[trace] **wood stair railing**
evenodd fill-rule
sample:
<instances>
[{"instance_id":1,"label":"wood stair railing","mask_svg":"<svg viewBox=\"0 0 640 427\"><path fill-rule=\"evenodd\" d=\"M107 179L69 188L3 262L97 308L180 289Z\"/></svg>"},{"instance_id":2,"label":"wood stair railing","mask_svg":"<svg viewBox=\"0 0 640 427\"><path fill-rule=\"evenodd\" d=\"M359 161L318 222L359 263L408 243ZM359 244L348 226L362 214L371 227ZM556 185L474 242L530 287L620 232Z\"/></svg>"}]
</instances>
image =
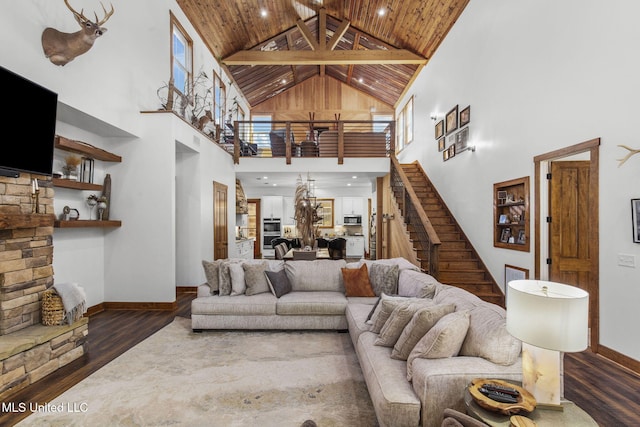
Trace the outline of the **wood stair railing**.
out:
<instances>
[{"instance_id":1,"label":"wood stair railing","mask_svg":"<svg viewBox=\"0 0 640 427\"><path fill-rule=\"evenodd\" d=\"M405 186L410 187L419 200L440 242L437 260L438 264L432 275L441 282L467 290L486 301L505 307L505 298L503 293L455 219L426 175L419 163L399 165L408 182ZM415 248L419 251L424 244L421 240L418 233L412 234L412 224L408 223L407 227ZM404 215L402 204L398 202ZM392 168L398 164L397 159Z\"/></svg>"}]
</instances>

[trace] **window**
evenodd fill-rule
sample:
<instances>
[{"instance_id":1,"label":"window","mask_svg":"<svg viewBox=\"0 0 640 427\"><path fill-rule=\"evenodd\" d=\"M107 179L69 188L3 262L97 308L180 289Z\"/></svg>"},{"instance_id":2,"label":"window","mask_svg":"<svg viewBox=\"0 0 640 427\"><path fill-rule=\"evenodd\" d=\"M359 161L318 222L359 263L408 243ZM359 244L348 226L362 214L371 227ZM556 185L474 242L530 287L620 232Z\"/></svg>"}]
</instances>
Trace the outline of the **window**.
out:
<instances>
[{"instance_id":1,"label":"window","mask_svg":"<svg viewBox=\"0 0 640 427\"><path fill-rule=\"evenodd\" d=\"M214 70L213 77L213 88L214 92L213 97L213 118L216 125L221 126L223 125L225 112L226 108L226 88L222 80Z\"/></svg>"},{"instance_id":2,"label":"window","mask_svg":"<svg viewBox=\"0 0 640 427\"><path fill-rule=\"evenodd\" d=\"M392 115L387 115L376 114L372 115L372 117L373 122L374 120L372 131L375 132L384 132L389 124L393 119Z\"/></svg>"},{"instance_id":3,"label":"window","mask_svg":"<svg viewBox=\"0 0 640 427\"><path fill-rule=\"evenodd\" d=\"M397 145L396 151L400 151L413 141L413 97L411 97L400 112L398 117L396 129L397 133L396 137Z\"/></svg>"},{"instance_id":4,"label":"window","mask_svg":"<svg viewBox=\"0 0 640 427\"><path fill-rule=\"evenodd\" d=\"M272 128L272 115L253 115L251 121L251 130L252 136L251 141L258 144L258 148L270 148L270 142L269 133Z\"/></svg>"},{"instance_id":5,"label":"window","mask_svg":"<svg viewBox=\"0 0 640 427\"><path fill-rule=\"evenodd\" d=\"M190 89L193 85L192 62L192 56L193 42L187 35L183 28L178 22L173 14L171 14L171 77L175 89L180 94L186 96L190 96Z\"/></svg>"}]
</instances>

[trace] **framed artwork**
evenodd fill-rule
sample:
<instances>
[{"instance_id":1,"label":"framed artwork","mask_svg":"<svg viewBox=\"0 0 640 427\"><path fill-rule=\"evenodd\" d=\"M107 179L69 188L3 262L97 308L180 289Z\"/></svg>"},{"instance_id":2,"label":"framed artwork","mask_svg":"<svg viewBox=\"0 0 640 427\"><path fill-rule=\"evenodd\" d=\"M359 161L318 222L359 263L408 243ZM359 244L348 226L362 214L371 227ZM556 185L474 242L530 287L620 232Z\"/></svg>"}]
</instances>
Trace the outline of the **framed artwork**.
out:
<instances>
[{"instance_id":1,"label":"framed artwork","mask_svg":"<svg viewBox=\"0 0 640 427\"><path fill-rule=\"evenodd\" d=\"M456 153L460 153L464 151L468 148L469 130L469 127L467 127L455 133L456 139L456 143L455 141L456 149Z\"/></svg>"},{"instance_id":2,"label":"framed artwork","mask_svg":"<svg viewBox=\"0 0 640 427\"><path fill-rule=\"evenodd\" d=\"M505 295L508 288L508 283L513 280L525 280L529 279L529 270L511 265L505 264Z\"/></svg>"},{"instance_id":3,"label":"framed artwork","mask_svg":"<svg viewBox=\"0 0 640 427\"><path fill-rule=\"evenodd\" d=\"M526 237L525 230L523 229L519 231L518 236L516 242L518 244L524 245L526 242Z\"/></svg>"},{"instance_id":4,"label":"framed artwork","mask_svg":"<svg viewBox=\"0 0 640 427\"><path fill-rule=\"evenodd\" d=\"M632 213L632 218L633 238L633 242L640 243L640 199L631 199Z\"/></svg>"},{"instance_id":5,"label":"framed artwork","mask_svg":"<svg viewBox=\"0 0 640 427\"><path fill-rule=\"evenodd\" d=\"M438 150L439 152L444 151L445 147L445 139L446 138L442 137L438 140Z\"/></svg>"},{"instance_id":6,"label":"framed artwork","mask_svg":"<svg viewBox=\"0 0 640 427\"><path fill-rule=\"evenodd\" d=\"M459 116L459 126L462 127L466 125L470 122L470 106L466 107L460 111Z\"/></svg>"},{"instance_id":7,"label":"framed artwork","mask_svg":"<svg viewBox=\"0 0 640 427\"><path fill-rule=\"evenodd\" d=\"M318 215L322 218L318 224L319 228L334 228L334 214L333 199L317 199L317 204L321 206L318 209Z\"/></svg>"},{"instance_id":8,"label":"framed artwork","mask_svg":"<svg viewBox=\"0 0 640 427\"><path fill-rule=\"evenodd\" d=\"M451 158L455 156L456 154L456 149L455 144L453 144L447 149L449 153L449 158Z\"/></svg>"},{"instance_id":9,"label":"framed artwork","mask_svg":"<svg viewBox=\"0 0 640 427\"><path fill-rule=\"evenodd\" d=\"M440 121L436 123L435 128L435 139L439 140L441 138L444 136L444 120L440 120Z\"/></svg>"},{"instance_id":10,"label":"framed artwork","mask_svg":"<svg viewBox=\"0 0 640 427\"><path fill-rule=\"evenodd\" d=\"M499 218L498 224L507 224L509 221L508 216L505 214L501 214Z\"/></svg>"},{"instance_id":11,"label":"framed artwork","mask_svg":"<svg viewBox=\"0 0 640 427\"><path fill-rule=\"evenodd\" d=\"M500 241L504 243L508 243L511 236L511 229L508 227L507 227L503 229L501 233Z\"/></svg>"},{"instance_id":12,"label":"framed artwork","mask_svg":"<svg viewBox=\"0 0 640 427\"><path fill-rule=\"evenodd\" d=\"M443 161L447 161L449 158L449 150L447 149L446 148L443 152Z\"/></svg>"},{"instance_id":13,"label":"framed artwork","mask_svg":"<svg viewBox=\"0 0 640 427\"><path fill-rule=\"evenodd\" d=\"M457 105L447 113L445 118L446 122L445 126L447 135L454 131L458 128L458 105Z\"/></svg>"}]
</instances>

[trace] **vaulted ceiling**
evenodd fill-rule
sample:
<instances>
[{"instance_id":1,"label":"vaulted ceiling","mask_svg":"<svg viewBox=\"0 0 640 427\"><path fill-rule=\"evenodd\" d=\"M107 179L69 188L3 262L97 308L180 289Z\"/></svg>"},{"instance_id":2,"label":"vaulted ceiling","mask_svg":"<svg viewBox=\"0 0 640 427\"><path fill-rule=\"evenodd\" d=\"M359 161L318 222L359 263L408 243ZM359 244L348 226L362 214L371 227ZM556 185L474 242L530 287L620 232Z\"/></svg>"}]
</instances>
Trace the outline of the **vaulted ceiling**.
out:
<instances>
[{"instance_id":1,"label":"vaulted ceiling","mask_svg":"<svg viewBox=\"0 0 640 427\"><path fill-rule=\"evenodd\" d=\"M176 0L214 56L219 59L252 108L313 76L328 76L367 94L391 106L395 105L433 54L470 0L212 0Z\"/></svg>"}]
</instances>

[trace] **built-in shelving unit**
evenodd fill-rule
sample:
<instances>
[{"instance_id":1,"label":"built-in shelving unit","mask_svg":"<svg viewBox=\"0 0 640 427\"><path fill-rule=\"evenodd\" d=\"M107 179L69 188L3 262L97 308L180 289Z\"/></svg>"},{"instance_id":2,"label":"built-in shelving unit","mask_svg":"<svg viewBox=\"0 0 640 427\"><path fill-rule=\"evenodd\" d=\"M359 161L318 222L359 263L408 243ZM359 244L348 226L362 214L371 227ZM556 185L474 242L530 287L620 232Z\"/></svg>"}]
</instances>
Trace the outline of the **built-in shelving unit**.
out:
<instances>
[{"instance_id":1,"label":"built-in shelving unit","mask_svg":"<svg viewBox=\"0 0 640 427\"><path fill-rule=\"evenodd\" d=\"M69 139L62 136L57 135L55 139L55 148L61 150L70 152L97 160L108 162L122 162L121 156L112 153L83 142ZM121 221L117 220L56 220L53 227L60 228L96 228L121 227ZM52 182L55 187L79 190L102 191L103 185L60 178L53 178Z\"/></svg>"},{"instance_id":2,"label":"built-in shelving unit","mask_svg":"<svg viewBox=\"0 0 640 427\"><path fill-rule=\"evenodd\" d=\"M529 217L530 213L529 206L529 177L524 177L494 184L494 246L504 248L529 252L530 248L530 242Z\"/></svg>"}]
</instances>

